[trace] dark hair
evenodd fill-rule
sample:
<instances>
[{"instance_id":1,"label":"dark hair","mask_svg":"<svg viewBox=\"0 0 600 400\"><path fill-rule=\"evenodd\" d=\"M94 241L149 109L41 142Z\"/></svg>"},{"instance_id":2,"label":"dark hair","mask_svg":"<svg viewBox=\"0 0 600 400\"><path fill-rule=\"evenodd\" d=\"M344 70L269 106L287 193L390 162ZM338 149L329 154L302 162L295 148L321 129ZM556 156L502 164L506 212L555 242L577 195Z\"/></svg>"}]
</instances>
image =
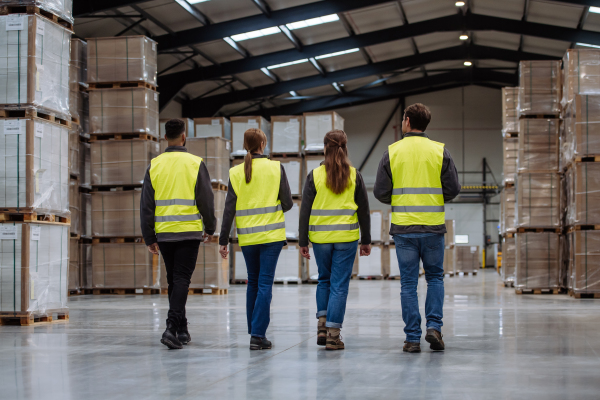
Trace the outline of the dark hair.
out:
<instances>
[{"instance_id":1,"label":"dark hair","mask_svg":"<svg viewBox=\"0 0 600 400\"><path fill-rule=\"evenodd\" d=\"M166 122L165 127L165 138L169 140L174 140L180 138L181 134L185 132L185 122L180 119L171 119Z\"/></svg>"},{"instance_id":2,"label":"dark hair","mask_svg":"<svg viewBox=\"0 0 600 400\"><path fill-rule=\"evenodd\" d=\"M347 136L343 130L332 130L326 134L324 139L325 149L325 165L327 176L326 185L334 194L341 194L350 184L350 162L348 158L347 143Z\"/></svg>"},{"instance_id":3,"label":"dark hair","mask_svg":"<svg viewBox=\"0 0 600 400\"><path fill-rule=\"evenodd\" d=\"M252 176L252 152L259 150L263 143L267 144L267 139L266 135L261 129L252 128L245 131L244 136L244 144L243 146L247 153L244 160L244 169L245 173L246 183L250 183Z\"/></svg>"},{"instance_id":4,"label":"dark hair","mask_svg":"<svg viewBox=\"0 0 600 400\"><path fill-rule=\"evenodd\" d=\"M409 123L411 128L420 131L425 131L431 119L431 114L429 109L424 105L420 103L416 103L407 107L404 111L405 117L409 117Z\"/></svg>"}]
</instances>

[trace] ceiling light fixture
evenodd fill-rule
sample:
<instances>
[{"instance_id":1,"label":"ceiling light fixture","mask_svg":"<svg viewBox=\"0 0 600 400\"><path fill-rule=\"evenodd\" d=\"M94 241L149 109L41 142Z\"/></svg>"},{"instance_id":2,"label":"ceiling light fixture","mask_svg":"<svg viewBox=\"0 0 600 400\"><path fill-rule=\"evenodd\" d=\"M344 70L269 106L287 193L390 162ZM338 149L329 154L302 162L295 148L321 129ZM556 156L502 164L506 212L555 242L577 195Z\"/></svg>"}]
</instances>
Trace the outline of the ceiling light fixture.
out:
<instances>
[{"instance_id":1,"label":"ceiling light fixture","mask_svg":"<svg viewBox=\"0 0 600 400\"><path fill-rule=\"evenodd\" d=\"M275 69L279 68L293 65L303 63L308 62L308 59L301 59L294 61L285 63L269 66L267 68L268 70Z\"/></svg>"},{"instance_id":2,"label":"ceiling light fixture","mask_svg":"<svg viewBox=\"0 0 600 400\"><path fill-rule=\"evenodd\" d=\"M187 2L191 4L195 4L210 1L208 0L187 0Z\"/></svg>"},{"instance_id":3,"label":"ceiling light fixture","mask_svg":"<svg viewBox=\"0 0 600 400\"><path fill-rule=\"evenodd\" d=\"M238 42L250 39L266 36L282 32L278 27L270 27L264 29L248 32L231 36L234 41Z\"/></svg>"},{"instance_id":4,"label":"ceiling light fixture","mask_svg":"<svg viewBox=\"0 0 600 400\"><path fill-rule=\"evenodd\" d=\"M465 6L465 2L463 1L458 1L454 4L456 5L454 6L461 7Z\"/></svg>"},{"instance_id":5,"label":"ceiling light fixture","mask_svg":"<svg viewBox=\"0 0 600 400\"><path fill-rule=\"evenodd\" d=\"M338 21L339 19L338 14L332 14L324 16L310 19L296 22L287 24L285 25L291 30L304 28L306 27L318 25L331 22Z\"/></svg>"},{"instance_id":6,"label":"ceiling light fixture","mask_svg":"<svg viewBox=\"0 0 600 400\"><path fill-rule=\"evenodd\" d=\"M588 47L596 48L600 48L600 46L596 45L589 44L583 43L576 43L577 46Z\"/></svg>"},{"instance_id":7,"label":"ceiling light fixture","mask_svg":"<svg viewBox=\"0 0 600 400\"><path fill-rule=\"evenodd\" d=\"M464 35L460 35L459 38L461 40L465 40L469 39L469 36L466 34L462 34Z\"/></svg>"},{"instance_id":8,"label":"ceiling light fixture","mask_svg":"<svg viewBox=\"0 0 600 400\"><path fill-rule=\"evenodd\" d=\"M600 7L595 7L591 6L593 7L589 7L589 12L594 13L600 13Z\"/></svg>"},{"instance_id":9,"label":"ceiling light fixture","mask_svg":"<svg viewBox=\"0 0 600 400\"><path fill-rule=\"evenodd\" d=\"M464 66L472 66L472 62L468 61L465 61L464 64Z\"/></svg>"},{"instance_id":10,"label":"ceiling light fixture","mask_svg":"<svg viewBox=\"0 0 600 400\"><path fill-rule=\"evenodd\" d=\"M318 60L333 57L346 54L357 52L359 51L359 48L355 48L351 49L334 53L327 54L315 57L316 60Z\"/></svg>"}]
</instances>

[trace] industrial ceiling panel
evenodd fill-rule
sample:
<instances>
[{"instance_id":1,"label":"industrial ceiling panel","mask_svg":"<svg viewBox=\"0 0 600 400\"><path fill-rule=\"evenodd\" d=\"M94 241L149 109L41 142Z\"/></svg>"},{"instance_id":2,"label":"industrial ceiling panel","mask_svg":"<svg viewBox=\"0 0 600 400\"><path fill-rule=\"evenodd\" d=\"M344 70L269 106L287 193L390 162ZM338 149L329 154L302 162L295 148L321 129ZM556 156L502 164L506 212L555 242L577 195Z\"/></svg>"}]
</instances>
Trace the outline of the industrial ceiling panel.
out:
<instances>
[{"instance_id":1,"label":"industrial ceiling panel","mask_svg":"<svg viewBox=\"0 0 600 400\"><path fill-rule=\"evenodd\" d=\"M192 99L204 95L210 96L229 92L228 87L221 87L220 89L216 90L220 86L226 82L220 81L203 81L201 82L197 82L187 85L183 91Z\"/></svg>"},{"instance_id":2,"label":"industrial ceiling panel","mask_svg":"<svg viewBox=\"0 0 600 400\"><path fill-rule=\"evenodd\" d=\"M421 36L419 36L414 38L417 44L418 48L420 52L427 52L431 51L459 45L463 43L459 38L462 32L436 32Z\"/></svg>"},{"instance_id":3,"label":"industrial ceiling panel","mask_svg":"<svg viewBox=\"0 0 600 400\"><path fill-rule=\"evenodd\" d=\"M530 4L526 21L572 28L576 28L583 12L583 7L553 2L540 2L532 1Z\"/></svg>"},{"instance_id":4,"label":"industrial ceiling panel","mask_svg":"<svg viewBox=\"0 0 600 400\"><path fill-rule=\"evenodd\" d=\"M596 13L589 13L587 18L583 27L584 30L588 30L598 32L600 31L600 14Z\"/></svg>"},{"instance_id":5,"label":"industrial ceiling panel","mask_svg":"<svg viewBox=\"0 0 600 400\"><path fill-rule=\"evenodd\" d=\"M513 50L517 50L519 46L520 39L520 35L516 34L507 33L494 31L478 31L472 33L473 43L477 45L494 47L504 49Z\"/></svg>"},{"instance_id":6,"label":"industrial ceiling panel","mask_svg":"<svg viewBox=\"0 0 600 400\"><path fill-rule=\"evenodd\" d=\"M401 74L392 77L386 82L390 84L405 81L422 78L424 77L424 75L421 71L421 70L417 68L417 69Z\"/></svg>"},{"instance_id":7,"label":"industrial ceiling panel","mask_svg":"<svg viewBox=\"0 0 600 400\"><path fill-rule=\"evenodd\" d=\"M162 5L156 5L155 2L141 3L139 6L159 21L175 32L199 27L203 26L200 22L190 14L177 3L172 1L166 3L161 0ZM161 32L156 32L162 34L167 34L161 28Z\"/></svg>"},{"instance_id":8,"label":"industrial ceiling panel","mask_svg":"<svg viewBox=\"0 0 600 400\"><path fill-rule=\"evenodd\" d=\"M476 62L476 66L480 68L500 68L498 69L510 68L514 69L518 68L518 63L514 62L505 61L499 60L477 60Z\"/></svg>"},{"instance_id":9,"label":"industrial ceiling panel","mask_svg":"<svg viewBox=\"0 0 600 400\"><path fill-rule=\"evenodd\" d=\"M238 81L234 81L231 85L235 90L243 90L248 89L248 87Z\"/></svg>"},{"instance_id":10,"label":"industrial ceiling panel","mask_svg":"<svg viewBox=\"0 0 600 400\"><path fill-rule=\"evenodd\" d=\"M557 57L562 58L565 52L568 48L570 44L569 42L540 38L536 37L524 36L523 41L523 51L541 54L552 55Z\"/></svg>"},{"instance_id":11,"label":"industrial ceiling panel","mask_svg":"<svg viewBox=\"0 0 600 400\"><path fill-rule=\"evenodd\" d=\"M235 50L228 44L223 40L217 40L211 42L203 43L196 46L200 51L204 53L209 57L213 59L218 63L222 63L230 61L242 59L243 57ZM160 50L160 44L159 47Z\"/></svg>"},{"instance_id":12,"label":"industrial ceiling panel","mask_svg":"<svg viewBox=\"0 0 600 400\"><path fill-rule=\"evenodd\" d=\"M321 0L268 0L268 5L270 6L271 10L277 10L294 7L303 5L315 2Z\"/></svg>"},{"instance_id":13,"label":"industrial ceiling panel","mask_svg":"<svg viewBox=\"0 0 600 400\"><path fill-rule=\"evenodd\" d=\"M364 65L367 63L365 59L359 51L355 51L357 52L316 60L329 72L337 70L355 67L355 66Z\"/></svg>"},{"instance_id":14,"label":"industrial ceiling panel","mask_svg":"<svg viewBox=\"0 0 600 400\"><path fill-rule=\"evenodd\" d=\"M336 22L331 22L299 29L296 29L292 31L304 45L308 45L341 38L349 35L340 21L334 21Z\"/></svg>"},{"instance_id":15,"label":"industrial ceiling panel","mask_svg":"<svg viewBox=\"0 0 600 400\"><path fill-rule=\"evenodd\" d=\"M276 34L250 39L239 42L239 44L250 52L253 56L294 48L293 44L290 41L283 33L278 33Z\"/></svg>"},{"instance_id":16,"label":"industrial ceiling panel","mask_svg":"<svg viewBox=\"0 0 600 400\"><path fill-rule=\"evenodd\" d=\"M402 25L402 18L399 7L395 1L391 3L383 4L352 11L344 13L348 21L351 25L354 31L358 34L385 29Z\"/></svg>"},{"instance_id":17,"label":"industrial ceiling panel","mask_svg":"<svg viewBox=\"0 0 600 400\"><path fill-rule=\"evenodd\" d=\"M263 72L259 70L254 70L256 71L251 71L243 73L237 74L235 75L243 81L249 84L250 86L255 87L273 83L274 81L263 73Z\"/></svg>"},{"instance_id":18,"label":"industrial ceiling panel","mask_svg":"<svg viewBox=\"0 0 600 400\"><path fill-rule=\"evenodd\" d=\"M374 82L379 81L380 77L374 75L368 77L360 78L342 82L339 84L347 91L352 91L363 87ZM374 87L383 84L380 82L369 87Z\"/></svg>"},{"instance_id":19,"label":"industrial ceiling panel","mask_svg":"<svg viewBox=\"0 0 600 400\"><path fill-rule=\"evenodd\" d=\"M500 1L496 0L474 0L472 3L472 13L479 14L516 20L520 20L522 17L524 6L524 0L504 0Z\"/></svg>"},{"instance_id":20,"label":"industrial ceiling panel","mask_svg":"<svg viewBox=\"0 0 600 400\"><path fill-rule=\"evenodd\" d=\"M443 61L432 63L425 65L425 69L429 72L433 72L436 70L459 69L469 68L464 66L464 60L446 60L448 61Z\"/></svg>"},{"instance_id":21,"label":"industrial ceiling panel","mask_svg":"<svg viewBox=\"0 0 600 400\"><path fill-rule=\"evenodd\" d=\"M113 36L132 23L122 19L83 19L79 18L75 27L75 29L78 36L83 38L100 37Z\"/></svg>"},{"instance_id":22,"label":"industrial ceiling panel","mask_svg":"<svg viewBox=\"0 0 600 400\"><path fill-rule=\"evenodd\" d=\"M219 0L215 1L207 1L192 5L194 7L207 16L212 23L217 23L247 17L253 15L261 14L262 13L258 7L251 1L229 0Z\"/></svg>"},{"instance_id":23,"label":"industrial ceiling panel","mask_svg":"<svg viewBox=\"0 0 600 400\"><path fill-rule=\"evenodd\" d=\"M455 14L459 11L459 8L455 6L455 2L448 0L403 0L402 4L406 13L407 19L409 23L413 23Z\"/></svg>"},{"instance_id":24,"label":"industrial ceiling panel","mask_svg":"<svg viewBox=\"0 0 600 400\"><path fill-rule=\"evenodd\" d=\"M298 91L298 94L302 96L324 96L335 95L340 94L330 85L324 85L326 86L321 86L314 88L307 89L300 91Z\"/></svg>"},{"instance_id":25,"label":"industrial ceiling panel","mask_svg":"<svg viewBox=\"0 0 600 400\"><path fill-rule=\"evenodd\" d=\"M289 100L282 98L278 98L274 99L270 99L266 104L265 102L264 106L269 108L273 107L277 107L286 106L295 103L299 102L301 100ZM287 93L286 97L291 97L291 95Z\"/></svg>"},{"instance_id":26,"label":"industrial ceiling panel","mask_svg":"<svg viewBox=\"0 0 600 400\"><path fill-rule=\"evenodd\" d=\"M254 112L260 110L257 102L242 102L240 103L229 104L222 107L219 111L219 115L234 116L242 113L246 114ZM257 104L253 106L253 104Z\"/></svg>"},{"instance_id":27,"label":"industrial ceiling panel","mask_svg":"<svg viewBox=\"0 0 600 400\"><path fill-rule=\"evenodd\" d=\"M178 55L164 54L158 57L158 71L159 73L169 68L167 71L163 72L166 74L170 74L187 70L195 67L194 62L202 67L211 65L212 64L200 56L196 56L189 60L185 62L180 64L173 68L170 67L191 55L192 54L182 54Z\"/></svg>"},{"instance_id":28,"label":"industrial ceiling panel","mask_svg":"<svg viewBox=\"0 0 600 400\"><path fill-rule=\"evenodd\" d=\"M318 74L318 71L314 68L312 64L308 62L303 62L305 63L296 64L271 70L273 73L283 80L290 80Z\"/></svg>"},{"instance_id":29,"label":"industrial ceiling panel","mask_svg":"<svg viewBox=\"0 0 600 400\"><path fill-rule=\"evenodd\" d=\"M374 62L379 62L391 59L403 57L408 56L414 54L414 50L410 39L396 40L398 41L389 42L365 48L371 57Z\"/></svg>"}]
</instances>

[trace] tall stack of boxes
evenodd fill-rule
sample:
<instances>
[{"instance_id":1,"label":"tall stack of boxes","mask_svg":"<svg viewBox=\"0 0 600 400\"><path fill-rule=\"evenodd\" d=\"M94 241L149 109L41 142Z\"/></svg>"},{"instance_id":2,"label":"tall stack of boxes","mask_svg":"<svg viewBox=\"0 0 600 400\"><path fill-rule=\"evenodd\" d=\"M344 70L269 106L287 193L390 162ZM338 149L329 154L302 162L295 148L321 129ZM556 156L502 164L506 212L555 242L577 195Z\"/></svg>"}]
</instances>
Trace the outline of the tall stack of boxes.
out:
<instances>
[{"instance_id":1,"label":"tall stack of boxes","mask_svg":"<svg viewBox=\"0 0 600 400\"><path fill-rule=\"evenodd\" d=\"M389 277L390 272L389 248L385 246L383 241L384 217L384 212L380 210L371 210L371 243L372 245L370 257L360 257L360 247L357 251L356 259L357 269L357 276L362 279L380 279Z\"/></svg>"},{"instance_id":2,"label":"tall stack of boxes","mask_svg":"<svg viewBox=\"0 0 600 400\"><path fill-rule=\"evenodd\" d=\"M455 220L445 220L446 231L445 238L444 261L443 265L444 269L444 274L448 274L449 276L453 276L455 272L457 257L457 250L455 242Z\"/></svg>"},{"instance_id":3,"label":"tall stack of boxes","mask_svg":"<svg viewBox=\"0 0 600 400\"><path fill-rule=\"evenodd\" d=\"M57 314L59 319L68 319L67 296L69 261L70 218L69 203L69 130L71 126L69 107L69 63L72 20L59 19L59 24L38 14L12 14L7 7L9 14L0 16L0 46L5 50L0 56L5 66L0 73L0 148L0 185L3 195L0 201L0 319L18 319L22 325L31 325L36 320L52 321L52 315ZM69 15L71 10L62 10Z\"/></svg>"}]
</instances>

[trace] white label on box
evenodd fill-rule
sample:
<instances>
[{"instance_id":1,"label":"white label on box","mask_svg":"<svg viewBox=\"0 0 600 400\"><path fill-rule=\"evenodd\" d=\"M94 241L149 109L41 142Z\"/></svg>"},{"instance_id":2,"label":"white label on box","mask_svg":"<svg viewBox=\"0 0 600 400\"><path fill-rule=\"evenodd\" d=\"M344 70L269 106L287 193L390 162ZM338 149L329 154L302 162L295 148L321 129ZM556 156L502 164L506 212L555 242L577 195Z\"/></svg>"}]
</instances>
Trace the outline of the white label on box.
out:
<instances>
[{"instance_id":1,"label":"white label on box","mask_svg":"<svg viewBox=\"0 0 600 400\"><path fill-rule=\"evenodd\" d=\"M43 126L41 123L35 123L35 137L43 138L43 132L44 134Z\"/></svg>"},{"instance_id":2,"label":"white label on box","mask_svg":"<svg viewBox=\"0 0 600 400\"><path fill-rule=\"evenodd\" d=\"M156 51L156 44L154 41L152 44L152 51Z\"/></svg>"},{"instance_id":3,"label":"white label on box","mask_svg":"<svg viewBox=\"0 0 600 400\"><path fill-rule=\"evenodd\" d=\"M16 119L18 120L5 120L4 123L4 133L5 135L12 134L21 134L21 127L20 120Z\"/></svg>"},{"instance_id":4,"label":"white label on box","mask_svg":"<svg viewBox=\"0 0 600 400\"><path fill-rule=\"evenodd\" d=\"M17 227L14 225L0 225L0 239L9 240L17 240Z\"/></svg>"},{"instance_id":5,"label":"white label on box","mask_svg":"<svg viewBox=\"0 0 600 400\"><path fill-rule=\"evenodd\" d=\"M138 294L143 294L143 289L141 288L137 288L139 289L135 289L135 293Z\"/></svg>"},{"instance_id":6,"label":"white label on box","mask_svg":"<svg viewBox=\"0 0 600 400\"><path fill-rule=\"evenodd\" d=\"M41 232L41 227L39 226L32 226L31 229L31 240L34 241L38 241L40 240Z\"/></svg>"},{"instance_id":7,"label":"white label on box","mask_svg":"<svg viewBox=\"0 0 600 400\"><path fill-rule=\"evenodd\" d=\"M14 30L22 30L24 29L23 16L19 15L9 15L7 18L6 25L6 29L7 31Z\"/></svg>"},{"instance_id":8,"label":"white label on box","mask_svg":"<svg viewBox=\"0 0 600 400\"><path fill-rule=\"evenodd\" d=\"M228 150L228 152L231 148L230 142L228 140L226 143L226 150Z\"/></svg>"},{"instance_id":9,"label":"white label on box","mask_svg":"<svg viewBox=\"0 0 600 400\"><path fill-rule=\"evenodd\" d=\"M477 246L471 246L470 248L470 252L473 253L477 251Z\"/></svg>"},{"instance_id":10,"label":"white label on box","mask_svg":"<svg viewBox=\"0 0 600 400\"><path fill-rule=\"evenodd\" d=\"M154 101L158 101L158 93L154 93Z\"/></svg>"},{"instance_id":11,"label":"white label on box","mask_svg":"<svg viewBox=\"0 0 600 400\"><path fill-rule=\"evenodd\" d=\"M212 119L211 124L214 125L220 125L220 120L218 119Z\"/></svg>"},{"instance_id":12,"label":"white label on box","mask_svg":"<svg viewBox=\"0 0 600 400\"><path fill-rule=\"evenodd\" d=\"M36 34L42 35L43 36L45 32L45 22L40 19L37 20Z\"/></svg>"}]
</instances>

